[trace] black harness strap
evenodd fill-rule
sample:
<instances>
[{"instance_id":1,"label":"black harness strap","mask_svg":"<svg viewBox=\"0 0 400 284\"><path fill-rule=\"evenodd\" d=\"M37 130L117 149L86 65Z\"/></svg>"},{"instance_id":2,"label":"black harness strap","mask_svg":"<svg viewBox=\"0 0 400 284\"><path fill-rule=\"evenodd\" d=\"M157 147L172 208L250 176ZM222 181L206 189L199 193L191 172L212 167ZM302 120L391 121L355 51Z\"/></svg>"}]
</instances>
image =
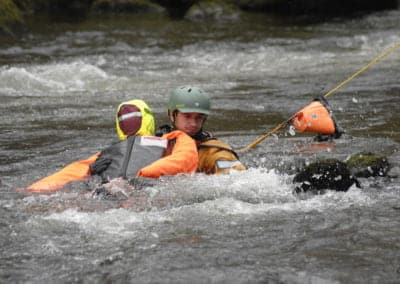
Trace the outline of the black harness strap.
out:
<instances>
[{"instance_id":1,"label":"black harness strap","mask_svg":"<svg viewBox=\"0 0 400 284\"><path fill-rule=\"evenodd\" d=\"M125 154L121 169L120 170L119 177L126 177L126 173L129 162L131 158L132 149L135 141L136 136L134 135L128 137L127 142Z\"/></svg>"}]
</instances>

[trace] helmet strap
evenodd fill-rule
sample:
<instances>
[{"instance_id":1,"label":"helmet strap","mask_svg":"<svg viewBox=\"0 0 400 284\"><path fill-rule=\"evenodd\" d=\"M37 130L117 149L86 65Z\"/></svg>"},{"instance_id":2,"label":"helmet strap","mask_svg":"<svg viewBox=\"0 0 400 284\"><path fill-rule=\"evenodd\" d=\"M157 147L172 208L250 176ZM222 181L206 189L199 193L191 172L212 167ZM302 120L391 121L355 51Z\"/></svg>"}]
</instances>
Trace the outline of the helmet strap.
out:
<instances>
[{"instance_id":1,"label":"helmet strap","mask_svg":"<svg viewBox=\"0 0 400 284\"><path fill-rule=\"evenodd\" d=\"M178 110L173 110L171 113L171 110L168 110L168 116L173 126L175 127L175 123L178 112ZM172 117L171 115L172 113Z\"/></svg>"}]
</instances>

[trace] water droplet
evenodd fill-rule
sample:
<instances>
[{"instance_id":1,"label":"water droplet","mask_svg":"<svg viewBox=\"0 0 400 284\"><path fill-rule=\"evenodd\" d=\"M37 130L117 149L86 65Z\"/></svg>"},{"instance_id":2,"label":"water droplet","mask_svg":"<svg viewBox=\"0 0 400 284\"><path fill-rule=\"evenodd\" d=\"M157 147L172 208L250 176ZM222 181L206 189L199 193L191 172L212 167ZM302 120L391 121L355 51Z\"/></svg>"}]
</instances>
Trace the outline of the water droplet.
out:
<instances>
[{"instance_id":1,"label":"water droplet","mask_svg":"<svg viewBox=\"0 0 400 284\"><path fill-rule=\"evenodd\" d=\"M295 136L296 134L295 129L293 125L290 126L288 131L291 136Z\"/></svg>"}]
</instances>

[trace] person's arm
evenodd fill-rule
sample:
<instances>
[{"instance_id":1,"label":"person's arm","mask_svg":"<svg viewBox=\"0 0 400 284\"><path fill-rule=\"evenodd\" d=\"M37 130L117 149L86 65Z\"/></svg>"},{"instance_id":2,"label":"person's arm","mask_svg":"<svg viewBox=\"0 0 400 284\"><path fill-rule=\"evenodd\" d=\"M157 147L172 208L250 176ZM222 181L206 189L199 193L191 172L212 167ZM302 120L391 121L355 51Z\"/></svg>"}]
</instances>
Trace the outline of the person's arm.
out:
<instances>
[{"instance_id":1,"label":"person's arm","mask_svg":"<svg viewBox=\"0 0 400 284\"><path fill-rule=\"evenodd\" d=\"M196 144L194 140L189 136L183 132L177 130L166 134L161 137L165 138L169 140L175 139L175 144L173 147L171 154L162 158L143 168L138 172L137 176L142 177L157 178L164 175L175 175L181 173L193 173L196 171L198 164L198 154Z\"/></svg>"},{"instance_id":2,"label":"person's arm","mask_svg":"<svg viewBox=\"0 0 400 284\"><path fill-rule=\"evenodd\" d=\"M231 147L230 145L220 140L215 139L211 139L201 143L198 147L199 151L199 164L198 171L208 174L216 174L229 173L231 169L240 171L242 170L246 170L246 168L240 161L237 155Z\"/></svg>"},{"instance_id":3,"label":"person's arm","mask_svg":"<svg viewBox=\"0 0 400 284\"><path fill-rule=\"evenodd\" d=\"M27 187L28 192L41 193L50 192L55 191L60 189L68 183L74 181L78 181L85 180L89 178L91 174L89 166L99 157L100 153L96 153L87 159L74 162L68 165L62 169L51 175L46 177L39 180Z\"/></svg>"}]
</instances>

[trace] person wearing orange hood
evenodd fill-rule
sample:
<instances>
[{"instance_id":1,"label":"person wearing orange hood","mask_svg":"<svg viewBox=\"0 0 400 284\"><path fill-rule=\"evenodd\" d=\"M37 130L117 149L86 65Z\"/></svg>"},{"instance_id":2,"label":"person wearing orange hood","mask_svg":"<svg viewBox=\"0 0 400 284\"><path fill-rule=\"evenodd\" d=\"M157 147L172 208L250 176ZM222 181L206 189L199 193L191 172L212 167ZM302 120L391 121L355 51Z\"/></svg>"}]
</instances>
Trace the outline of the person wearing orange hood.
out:
<instances>
[{"instance_id":1,"label":"person wearing orange hood","mask_svg":"<svg viewBox=\"0 0 400 284\"><path fill-rule=\"evenodd\" d=\"M151 110L143 100L132 100L120 104L117 109L116 122L116 129L120 142L116 143L84 160L73 162L54 174L41 179L27 187L27 191L39 193L55 191L61 189L70 182L87 180L93 175L100 175L104 184L117 177L135 177L157 178L164 175L174 175L182 173L190 174L196 171L198 164L198 156L196 144L184 131L176 130L166 133L160 137L153 136L155 127L154 118Z\"/></svg>"}]
</instances>

